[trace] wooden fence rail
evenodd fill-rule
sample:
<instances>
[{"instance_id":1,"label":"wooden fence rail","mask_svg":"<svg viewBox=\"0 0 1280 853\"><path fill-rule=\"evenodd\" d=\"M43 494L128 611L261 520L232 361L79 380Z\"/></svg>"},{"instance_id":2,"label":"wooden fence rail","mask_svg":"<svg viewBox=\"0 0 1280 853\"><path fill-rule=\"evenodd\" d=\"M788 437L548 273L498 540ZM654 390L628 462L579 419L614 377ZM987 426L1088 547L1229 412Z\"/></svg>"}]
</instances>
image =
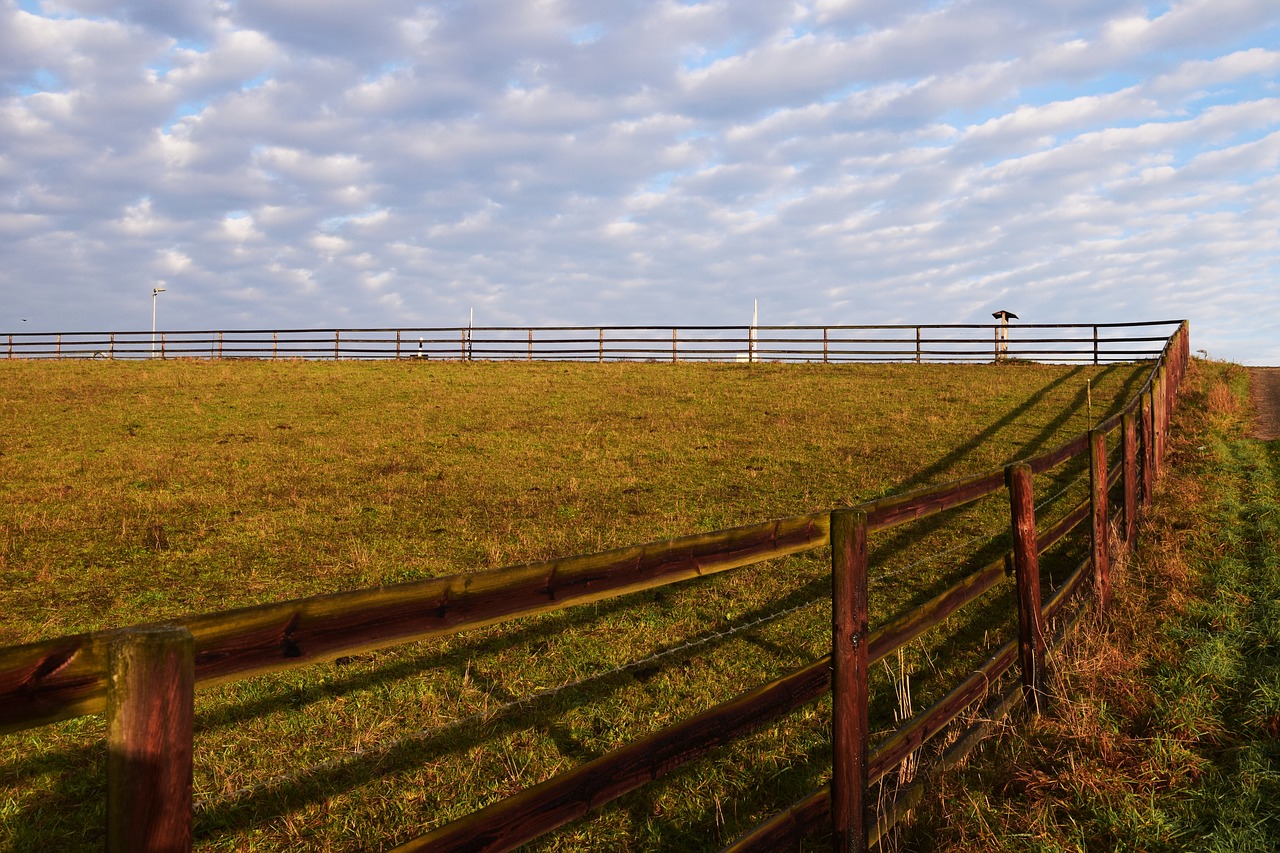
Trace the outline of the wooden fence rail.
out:
<instances>
[{"instance_id":1,"label":"wooden fence rail","mask_svg":"<svg viewBox=\"0 0 1280 853\"><path fill-rule=\"evenodd\" d=\"M132 828L127 840L109 831L110 849L160 849L190 848L190 697L195 688L581 604L830 545L834 587L831 655L442 827L398 848L404 850L509 850L829 693L833 693L833 782L737 841L730 849L774 849L779 839L830 829L838 849L864 850L889 828L870 820L867 789L978 701L1007 669L1018 663L1022 701L1034 712L1050 700L1044 682L1045 628L1079 591L1091 585L1105 607L1112 523L1134 544L1138 507L1150 500L1188 352L1188 327L1184 321L1166 340L1142 389L1122 410L1086 435L1020 463L939 486L836 510L534 564L202 615L153 626L94 632L0 649L0 733L107 710L113 720L172 718L161 748L176 763L163 774L163 786L139 773L155 773L154 761L127 760L129 736L111 740L109 791L166 790L141 810L124 793L111 795ZM868 535L961 506L1008 491L1014 549L926 602L869 630L866 601ZM1015 572L1019 618L1019 635L933 707L914 718L873 750L867 742L867 675L870 667L1001 585L1011 564ZM1086 453L1090 464L1090 497L1041 530L1030 496L1034 477ZM1078 568L1043 602L1037 558L1089 519L1091 546ZM114 663L158 631L168 637L164 660L144 667ZM164 666L165 679L121 676ZM1112 505L1107 496L1118 487L1123 497ZM1012 707L1005 696L993 708Z\"/></svg>"},{"instance_id":2,"label":"wooden fence rail","mask_svg":"<svg viewBox=\"0 0 1280 853\"><path fill-rule=\"evenodd\" d=\"M5 358L104 359L145 359L149 358L361 360L422 359L466 361L493 360L728 362L986 362L1010 359L1098 364L1155 359L1169 336L1152 332L1181 322L1171 320L1138 323L985 325L981 324L785 326L667 326L358 328L315 330L222 330L23 333L0 334Z\"/></svg>"}]
</instances>

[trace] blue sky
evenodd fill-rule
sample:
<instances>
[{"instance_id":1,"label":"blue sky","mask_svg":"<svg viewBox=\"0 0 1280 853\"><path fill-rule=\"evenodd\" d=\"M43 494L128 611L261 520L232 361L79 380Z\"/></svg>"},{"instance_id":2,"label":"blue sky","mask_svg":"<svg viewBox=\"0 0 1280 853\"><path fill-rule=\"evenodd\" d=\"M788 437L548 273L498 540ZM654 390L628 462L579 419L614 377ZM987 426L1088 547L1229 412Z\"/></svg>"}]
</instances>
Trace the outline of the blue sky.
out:
<instances>
[{"instance_id":1,"label":"blue sky","mask_svg":"<svg viewBox=\"0 0 1280 853\"><path fill-rule=\"evenodd\" d=\"M1029 323L1191 319L1194 348L1245 363L1280 365L1280 9L1273 0L1190 0L1165 4L1110 0L857 0L662 2L234 0L158 4L101 0L0 0L0 332L149 329L152 287L165 287L157 312L163 329L460 325L474 308L477 324L746 324L758 299L761 324L989 322L991 310L1008 307Z\"/></svg>"}]
</instances>

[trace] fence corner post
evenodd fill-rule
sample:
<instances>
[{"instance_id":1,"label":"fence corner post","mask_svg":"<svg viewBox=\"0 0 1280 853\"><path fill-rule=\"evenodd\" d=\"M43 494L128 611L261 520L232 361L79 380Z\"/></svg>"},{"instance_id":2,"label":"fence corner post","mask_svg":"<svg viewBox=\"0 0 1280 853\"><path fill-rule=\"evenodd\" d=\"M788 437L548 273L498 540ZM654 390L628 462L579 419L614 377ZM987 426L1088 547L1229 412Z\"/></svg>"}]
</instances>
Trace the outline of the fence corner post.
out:
<instances>
[{"instance_id":1,"label":"fence corner post","mask_svg":"<svg viewBox=\"0 0 1280 853\"><path fill-rule=\"evenodd\" d=\"M192 842L192 780L194 681L194 642L188 629L171 625L128 630L111 642L108 653L108 731L107 850L113 853L128 851L190 851Z\"/></svg>"},{"instance_id":2,"label":"fence corner post","mask_svg":"<svg viewBox=\"0 0 1280 853\"><path fill-rule=\"evenodd\" d=\"M842 853L867 851L869 806L867 790L869 746L868 691L867 539L867 518L865 512L849 509L834 511L831 516L831 528L833 652L833 770L831 792L833 835L833 849Z\"/></svg>"},{"instance_id":3,"label":"fence corner post","mask_svg":"<svg viewBox=\"0 0 1280 853\"><path fill-rule=\"evenodd\" d=\"M1099 429L1089 431L1091 507L1092 512L1091 525L1092 564L1094 587L1099 611L1105 613L1110 603L1110 559L1108 485L1108 465L1106 451L1106 434Z\"/></svg>"},{"instance_id":4,"label":"fence corner post","mask_svg":"<svg viewBox=\"0 0 1280 853\"><path fill-rule=\"evenodd\" d=\"M1006 480L1010 495L1011 523L1014 546L1014 562L1016 579L1019 633L1019 656L1024 698L1029 708L1036 714L1045 710L1046 696L1044 681L1045 644L1040 582L1037 536L1031 466L1025 463L1017 463L1006 468Z\"/></svg>"}]
</instances>

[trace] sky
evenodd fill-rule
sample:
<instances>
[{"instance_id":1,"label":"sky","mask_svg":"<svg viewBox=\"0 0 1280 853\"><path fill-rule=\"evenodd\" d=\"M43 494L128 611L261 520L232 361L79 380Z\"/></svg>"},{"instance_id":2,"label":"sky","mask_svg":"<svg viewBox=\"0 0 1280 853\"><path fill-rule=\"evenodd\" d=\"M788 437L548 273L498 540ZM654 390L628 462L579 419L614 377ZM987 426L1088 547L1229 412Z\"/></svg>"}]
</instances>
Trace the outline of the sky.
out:
<instances>
[{"instance_id":1,"label":"sky","mask_svg":"<svg viewBox=\"0 0 1280 853\"><path fill-rule=\"evenodd\" d=\"M747 325L757 302L761 325L989 323L998 308L1040 324L1190 319L1193 350L1247 364L1280 364L1280 9L1276 0L822 0L697 2L606 0L360 0L130 0L0 0L0 332L149 330L154 306L160 329L403 328L484 325Z\"/></svg>"}]
</instances>

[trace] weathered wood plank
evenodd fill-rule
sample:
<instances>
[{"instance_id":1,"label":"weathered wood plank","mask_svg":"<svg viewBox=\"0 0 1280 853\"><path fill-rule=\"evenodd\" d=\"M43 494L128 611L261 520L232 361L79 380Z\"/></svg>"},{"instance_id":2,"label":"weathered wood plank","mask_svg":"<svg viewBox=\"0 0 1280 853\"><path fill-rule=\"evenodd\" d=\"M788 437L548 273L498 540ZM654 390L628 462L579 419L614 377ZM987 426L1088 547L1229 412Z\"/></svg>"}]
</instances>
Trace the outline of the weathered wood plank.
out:
<instances>
[{"instance_id":1,"label":"weathered wood plank","mask_svg":"<svg viewBox=\"0 0 1280 853\"><path fill-rule=\"evenodd\" d=\"M698 714L448 824L428 834L393 849L398 853L413 851L508 851L680 766L821 696L830 688L832 658L828 656L722 704Z\"/></svg>"},{"instance_id":2,"label":"weathered wood plank","mask_svg":"<svg viewBox=\"0 0 1280 853\"><path fill-rule=\"evenodd\" d=\"M997 470L967 477L952 482L899 495L888 496L859 506L868 514L868 532L874 532L955 508L999 491L1004 485L1003 470Z\"/></svg>"},{"instance_id":3,"label":"weathered wood plank","mask_svg":"<svg viewBox=\"0 0 1280 853\"><path fill-rule=\"evenodd\" d=\"M897 615L875 629L868 642L870 663L875 663L921 636L930 629L939 625L948 617L969 603L987 593L1006 577L1005 559L1001 558L961 580L929 601L909 611Z\"/></svg>"},{"instance_id":4,"label":"weathered wood plank","mask_svg":"<svg viewBox=\"0 0 1280 853\"><path fill-rule=\"evenodd\" d=\"M1089 516L1090 504L1086 501L1079 504L1066 515L1037 536L1036 543L1036 549L1038 553L1042 553L1066 536Z\"/></svg>"},{"instance_id":5,"label":"weathered wood plank","mask_svg":"<svg viewBox=\"0 0 1280 853\"><path fill-rule=\"evenodd\" d=\"M720 853L775 853L780 850L798 850L805 837L830 820L831 800L831 790L829 784L813 792L800 801L744 834L720 851Z\"/></svg>"},{"instance_id":6,"label":"weathered wood plank","mask_svg":"<svg viewBox=\"0 0 1280 853\"><path fill-rule=\"evenodd\" d=\"M1018 642L1012 639L1002 647L987 661L945 696L926 711L913 717L909 722L876 747L871 757L868 772L868 783L874 784L913 752L939 733L967 708L987 694L994 683L1018 659Z\"/></svg>"},{"instance_id":7,"label":"weathered wood plank","mask_svg":"<svg viewBox=\"0 0 1280 853\"><path fill-rule=\"evenodd\" d=\"M474 628L710 574L827 545L829 513L813 514L541 563L315 597L187 618L167 623L184 626L195 636L196 682L207 685ZM122 628L0 649L0 733L103 710L106 702L106 647Z\"/></svg>"}]
</instances>

